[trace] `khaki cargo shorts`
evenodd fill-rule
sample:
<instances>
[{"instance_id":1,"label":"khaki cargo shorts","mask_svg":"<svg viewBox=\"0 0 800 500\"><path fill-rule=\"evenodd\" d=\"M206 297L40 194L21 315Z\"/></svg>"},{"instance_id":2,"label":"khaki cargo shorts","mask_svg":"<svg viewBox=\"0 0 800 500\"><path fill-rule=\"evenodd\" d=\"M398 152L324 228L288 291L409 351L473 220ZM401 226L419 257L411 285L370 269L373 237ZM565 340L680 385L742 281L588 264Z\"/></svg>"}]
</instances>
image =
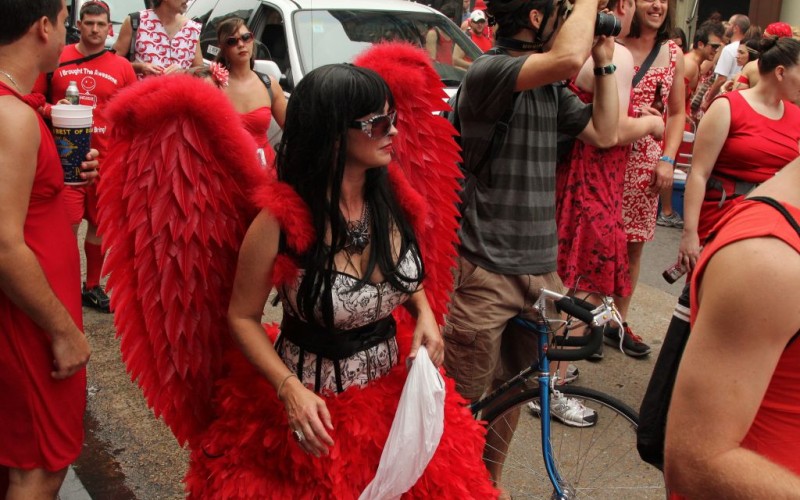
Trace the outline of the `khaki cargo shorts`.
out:
<instances>
[{"instance_id":1,"label":"khaki cargo shorts","mask_svg":"<svg viewBox=\"0 0 800 500\"><path fill-rule=\"evenodd\" d=\"M538 319L531 309L542 287L560 293L564 288L556 272L539 275L502 275L493 273L460 257L455 272L455 286L443 334L445 342L445 366L448 376L455 378L457 391L470 402L479 399L493 383L507 380L532 363L537 357L537 336L509 322L517 315L533 320ZM547 316L555 315L551 303Z\"/></svg>"}]
</instances>

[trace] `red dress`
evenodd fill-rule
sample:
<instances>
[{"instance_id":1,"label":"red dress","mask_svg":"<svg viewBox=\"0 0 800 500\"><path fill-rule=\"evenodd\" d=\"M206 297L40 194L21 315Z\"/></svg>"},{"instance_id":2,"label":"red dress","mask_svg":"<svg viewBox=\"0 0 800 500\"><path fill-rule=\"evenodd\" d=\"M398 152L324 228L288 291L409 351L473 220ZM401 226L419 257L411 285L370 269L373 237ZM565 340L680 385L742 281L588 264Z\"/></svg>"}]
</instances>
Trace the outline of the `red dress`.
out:
<instances>
[{"instance_id":1,"label":"red dress","mask_svg":"<svg viewBox=\"0 0 800 500\"><path fill-rule=\"evenodd\" d=\"M769 179L800 154L798 143L800 139L800 108L790 103L784 103L784 114L779 120L773 120L756 112L738 90L720 96L729 101L731 117L729 131L710 176L722 183L728 193L724 202L720 203L722 193L718 189L707 188L698 223L698 235L701 242L706 238L711 230L724 214L744 198L732 196L734 181L740 181L758 184Z\"/></svg>"},{"instance_id":2,"label":"red dress","mask_svg":"<svg viewBox=\"0 0 800 500\"><path fill-rule=\"evenodd\" d=\"M63 469L78 457L83 443L83 416L85 407L86 369L65 380L52 379L53 358L49 336L39 327L4 294L0 293L0 403L0 469L7 467L26 469L42 468L52 471ZM80 286L80 269L77 242L67 218L63 197L63 174L54 141L48 128L37 112L41 139L37 160L37 166L24 226L24 239L35 256L56 296L66 307L75 323L82 329L82 316ZM18 95L5 85L0 85L0 96ZM29 95L24 99L33 107L43 104L45 99L33 104Z\"/></svg>"},{"instance_id":3,"label":"red dress","mask_svg":"<svg viewBox=\"0 0 800 500\"><path fill-rule=\"evenodd\" d=\"M566 287L594 291L607 295L627 296L631 294L631 287L625 230L622 221L622 195L625 172L630 146L619 146L607 149L599 149L576 139L568 159L557 166L556 185L556 219L558 231L558 273ZM592 102L592 95L573 86L572 89L583 102Z\"/></svg>"},{"instance_id":4,"label":"red dress","mask_svg":"<svg viewBox=\"0 0 800 500\"><path fill-rule=\"evenodd\" d=\"M796 452L800 446L800 363L800 342L795 338L782 353L752 424L741 444L743 448L750 450L800 475L800 455ZM691 284L691 319L693 324L698 308L698 289L705 266L716 251L729 244L740 240L767 236L779 238L800 253L800 240L796 232L776 209L760 202L746 202L737 205L723 217L726 222L713 241L702 253L696 269L697 277ZM784 203L785 207L795 220L800 220L800 209ZM673 492L669 499L680 500L683 496Z\"/></svg>"},{"instance_id":5,"label":"red dress","mask_svg":"<svg viewBox=\"0 0 800 500\"><path fill-rule=\"evenodd\" d=\"M653 239L655 231L659 193L652 193L648 190L654 170L662 154L664 142L655 140L650 134L634 142L627 164L623 198L623 220L629 242L645 242ZM649 68L645 75L633 90L631 102L634 108L652 105L654 99L656 84L660 82L662 86L662 99L666 111L668 98L672 88L677 59L682 54L676 44L670 40L668 44L670 62L668 66ZM638 65L635 70L639 70Z\"/></svg>"},{"instance_id":6,"label":"red dress","mask_svg":"<svg viewBox=\"0 0 800 500\"><path fill-rule=\"evenodd\" d=\"M272 117L271 108L264 106L245 113L241 113L240 115L244 128L254 139L258 147L264 154L265 165L273 165L275 157L275 153L268 141L268 131Z\"/></svg>"}]
</instances>

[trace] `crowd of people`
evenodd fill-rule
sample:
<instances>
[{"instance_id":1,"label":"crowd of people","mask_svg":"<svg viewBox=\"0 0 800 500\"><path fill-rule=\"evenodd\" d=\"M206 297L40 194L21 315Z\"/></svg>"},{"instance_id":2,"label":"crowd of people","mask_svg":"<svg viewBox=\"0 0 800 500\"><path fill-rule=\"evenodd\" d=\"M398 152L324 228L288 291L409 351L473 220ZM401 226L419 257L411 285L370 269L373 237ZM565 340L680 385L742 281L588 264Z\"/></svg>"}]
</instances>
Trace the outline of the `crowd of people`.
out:
<instances>
[{"instance_id":1,"label":"crowd of people","mask_svg":"<svg viewBox=\"0 0 800 500\"><path fill-rule=\"evenodd\" d=\"M0 1L0 208L0 404L0 466L0 492L7 498L53 498L82 445L89 346L83 333L81 305L111 314L113 302L100 284L104 257L97 198L115 124L106 111L127 88L159 80L166 90L186 86L221 100L216 112L248 137L241 167L274 191L262 196L242 242L226 317L240 363L216 383L220 394L207 429L193 437L187 491L196 496L256 495L356 498L374 475L410 363L422 348L446 374L445 429L436 453L408 492L419 497L505 498L502 461L483 462L483 448L506 448L514 428L499 442L484 442L484 431L465 407L536 360L536 341L510 321L517 316L538 320L531 308L543 287L594 302L612 296L622 319L605 331L604 343L634 358L646 358L652 349L628 321L646 242L653 241L657 224L682 230L676 261L689 272L683 300L691 301L692 332L677 379L667 428L665 481L674 498L797 493L800 467L794 443L800 440L796 334L800 331L800 315L791 297L800 279L800 208L800 43L788 23L771 23L763 31L743 14L701 22L690 38L674 25L674 2L666 0L491 0L463 3L462 28L485 55L471 60L443 29L429 28L423 46L390 48L412 62L414 75L394 78L391 68L370 59L321 67L304 76L288 101L277 79L254 72L254 36L244 20L233 16L217 25L218 60L205 68L199 44L200 25L186 17L182 0L154 0L153 7L127 17L113 51L105 50L111 11L104 0L84 2L78 15L79 42L64 48L66 7L63 0ZM449 172L457 149L441 116L441 96L412 96L397 82L440 83L429 63L439 61L465 70L453 112L458 116L465 179L457 225L433 232L419 221L419 192L392 164L409 151L398 134L415 127L441 139L443 160L425 159L440 172ZM63 186L58 154L47 122L53 105L63 103L72 81L78 85L78 103L93 107L92 149L81 166L84 186ZM682 210L671 202L676 160L687 130L696 131ZM559 393L551 401L553 416L567 426L594 426L593 410ZM266 336L260 317L274 288L284 315L277 338ZM599 11L615 16L620 29L615 36L594 33ZM77 228L86 219L86 279L81 282ZM266 132L273 121L284 130L280 145L273 149ZM576 379L575 367L556 367L556 385ZM447 220L454 202L443 197L430 204ZM456 242L458 255L436 260L430 255ZM747 196L777 199L778 211ZM496 127L508 128L499 145L493 142ZM603 347L589 359L604 359Z\"/></svg>"}]
</instances>

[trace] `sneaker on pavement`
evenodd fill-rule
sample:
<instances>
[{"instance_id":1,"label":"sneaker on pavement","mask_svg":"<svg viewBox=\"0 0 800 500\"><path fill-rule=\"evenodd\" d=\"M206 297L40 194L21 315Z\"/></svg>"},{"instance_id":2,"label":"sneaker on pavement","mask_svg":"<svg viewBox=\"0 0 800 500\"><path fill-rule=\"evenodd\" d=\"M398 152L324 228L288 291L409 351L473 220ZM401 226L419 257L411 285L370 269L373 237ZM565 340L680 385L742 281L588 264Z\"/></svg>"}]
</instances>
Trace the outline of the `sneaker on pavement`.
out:
<instances>
[{"instance_id":1,"label":"sneaker on pavement","mask_svg":"<svg viewBox=\"0 0 800 500\"><path fill-rule=\"evenodd\" d=\"M567 367L563 381L564 385L570 383L576 380L579 376L579 371L578 367L570 363Z\"/></svg>"},{"instance_id":2,"label":"sneaker on pavement","mask_svg":"<svg viewBox=\"0 0 800 500\"><path fill-rule=\"evenodd\" d=\"M87 290L84 283L82 291L82 302L83 306L90 307L105 313L110 313L110 299L101 287L98 285Z\"/></svg>"},{"instance_id":3,"label":"sneaker on pavement","mask_svg":"<svg viewBox=\"0 0 800 500\"><path fill-rule=\"evenodd\" d=\"M660 213L656 220L657 225L665 227L683 228L684 222L680 215L676 212L674 210L671 214L667 215Z\"/></svg>"},{"instance_id":4,"label":"sneaker on pavement","mask_svg":"<svg viewBox=\"0 0 800 500\"><path fill-rule=\"evenodd\" d=\"M596 351L590 355L587 359L589 361L596 362L601 361L604 357L603 348L603 344L601 343Z\"/></svg>"},{"instance_id":5,"label":"sneaker on pavement","mask_svg":"<svg viewBox=\"0 0 800 500\"><path fill-rule=\"evenodd\" d=\"M615 346L619 348L627 355L633 357L642 357L648 355L651 351L651 347L642 341L641 337L633 333L627 323L623 323L623 327L624 335L622 340L620 340L620 328L606 328L604 335L604 342L609 345Z\"/></svg>"},{"instance_id":6,"label":"sneaker on pavement","mask_svg":"<svg viewBox=\"0 0 800 500\"><path fill-rule=\"evenodd\" d=\"M551 395L551 417L556 419L568 426L577 427L587 427L595 425L597 421L597 412L584 406L581 402L574 398L567 397L558 391L554 391ZM540 403L539 399L535 399L527 404L529 411L536 417L540 416Z\"/></svg>"}]
</instances>

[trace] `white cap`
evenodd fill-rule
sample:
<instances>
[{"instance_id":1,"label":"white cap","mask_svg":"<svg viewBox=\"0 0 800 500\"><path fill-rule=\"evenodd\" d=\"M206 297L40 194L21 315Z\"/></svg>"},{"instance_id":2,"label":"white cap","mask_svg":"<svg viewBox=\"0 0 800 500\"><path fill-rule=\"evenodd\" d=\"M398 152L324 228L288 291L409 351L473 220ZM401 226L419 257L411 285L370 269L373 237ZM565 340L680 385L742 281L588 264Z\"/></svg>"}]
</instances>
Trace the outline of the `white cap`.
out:
<instances>
[{"instance_id":1,"label":"white cap","mask_svg":"<svg viewBox=\"0 0 800 500\"><path fill-rule=\"evenodd\" d=\"M470 15L470 20L474 22L486 21L486 16L483 10L474 10Z\"/></svg>"}]
</instances>

